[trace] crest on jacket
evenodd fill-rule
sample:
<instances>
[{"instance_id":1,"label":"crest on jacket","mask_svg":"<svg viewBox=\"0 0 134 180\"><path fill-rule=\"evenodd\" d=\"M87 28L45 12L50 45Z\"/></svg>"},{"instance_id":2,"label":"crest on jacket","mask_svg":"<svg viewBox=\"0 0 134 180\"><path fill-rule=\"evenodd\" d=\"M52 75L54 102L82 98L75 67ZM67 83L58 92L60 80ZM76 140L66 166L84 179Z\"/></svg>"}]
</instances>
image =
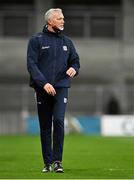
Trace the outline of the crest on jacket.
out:
<instances>
[{"instance_id":1,"label":"crest on jacket","mask_svg":"<svg viewBox=\"0 0 134 180\"><path fill-rule=\"evenodd\" d=\"M67 51L67 46L64 45L63 48L64 51Z\"/></svg>"}]
</instances>

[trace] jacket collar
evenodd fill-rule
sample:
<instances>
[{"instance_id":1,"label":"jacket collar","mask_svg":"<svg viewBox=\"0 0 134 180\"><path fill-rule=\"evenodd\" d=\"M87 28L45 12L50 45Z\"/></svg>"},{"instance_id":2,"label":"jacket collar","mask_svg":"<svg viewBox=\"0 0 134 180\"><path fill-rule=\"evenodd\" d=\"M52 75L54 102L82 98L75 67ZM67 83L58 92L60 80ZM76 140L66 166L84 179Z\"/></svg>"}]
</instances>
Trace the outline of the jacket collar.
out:
<instances>
[{"instance_id":1,"label":"jacket collar","mask_svg":"<svg viewBox=\"0 0 134 180\"><path fill-rule=\"evenodd\" d=\"M53 32L49 31L47 25L44 25L43 29L43 33L47 33L51 35L58 36L62 36L62 34L60 30L56 32Z\"/></svg>"}]
</instances>

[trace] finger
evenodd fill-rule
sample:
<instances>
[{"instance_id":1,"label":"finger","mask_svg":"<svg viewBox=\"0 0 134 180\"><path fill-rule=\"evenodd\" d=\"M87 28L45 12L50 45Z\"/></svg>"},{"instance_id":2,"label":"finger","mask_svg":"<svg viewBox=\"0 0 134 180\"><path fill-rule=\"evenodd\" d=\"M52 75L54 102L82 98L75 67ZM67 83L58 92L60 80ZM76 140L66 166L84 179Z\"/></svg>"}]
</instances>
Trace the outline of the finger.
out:
<instances>
[{"instance_id":1,"label":"finger","mask_svg":"<svg viewBox=\"0 0 134 180\"><path fill-rule=\"evenodd\" d=\"M74 73L72 73L71 72L70 77L73 77L74 75Z\"/></svg>"},{"instance_id":2,"label":"finger","mask_svg":"<svg viewBox=\"0 0 134 180\"><path fill-rule=\"evenodd\" d=\"M56 92L54 88L53 95L54 97L56 94Z\"/></svg>"},{"instance_id":3,"label":"finger","mask_svg":"<svg viewBox=\"0 0 134 180\"><path fill-rule=\"evenodd\" d=\"M51 91L55 96L56 92L53 86L51 86Z\"/></svg>"},{"instance_id":4,"label":"finger","mask_svg":"<svg viewBox=\"0 0 134 180\"><path fill-rule=\"evenodd\" d=\"M52 91L48 91L48 94L53 96L53 92Z\"/></svg>"},{"instance_id":5,"label":"finger","mask_svg":"<svg viewBox=\"0 0 134 180\"><path fill-rule=\"evenodd\" d=\"M51 94L51 88L49 86L46 91L47 91L48 94Z\"/></svg>"},{"instance_id":6,"label":"finger","mask_svg":"<svg viewBox=\"0 0 134 180\"><path fill-rule=\"evenodd\" d=\"M54 91L50 91L50 95L54 96Z\"/></svg>"},{"instance_id":7,"label":"finger","mask_svg":"<svg viewBox=\"0 0 134 180\"><path fill-rule=\"evenodd\" d=\"M71 71L69 69L67 72L67 75L71 76L69 75L71 75Z\"/></svg>"},{"instance_id":8,"label":"finger","mask_svg":"<svg viewBox=\"0 0 134 180\"><path fill-rule=\"evenodd\" d=\"M71 77L74 77L76 73L74 70L71 75L73 76Z\"/></svg>"},{"instance_id":9,"label":"finger","mask_svg":"<svg viewBox=\"0 0 134 180\"><path fill-rule=\"evenodd\" d=\"M54 89L52 85L50 92L53 97L56 93L55 89Z\"/></svg>"},{"instance_id":10,"label":"finger","mask_svg":"<svg viewBox=\"0 0 134 180\"><path fill-rule=\"evenodd\" d=\"M73 71L70 71L69 74L70 77L73 77L74 73Z\"/></svg>"},{"instance_id":11,"label":"finger","mask_svg":"<svg viewBox=\"0 0 134 180\"><path fill-rule=\"evenodd\" d=\"M69 72L67 71L66 70L66 74L69 75Z\"/></svg>"}]
</instances>

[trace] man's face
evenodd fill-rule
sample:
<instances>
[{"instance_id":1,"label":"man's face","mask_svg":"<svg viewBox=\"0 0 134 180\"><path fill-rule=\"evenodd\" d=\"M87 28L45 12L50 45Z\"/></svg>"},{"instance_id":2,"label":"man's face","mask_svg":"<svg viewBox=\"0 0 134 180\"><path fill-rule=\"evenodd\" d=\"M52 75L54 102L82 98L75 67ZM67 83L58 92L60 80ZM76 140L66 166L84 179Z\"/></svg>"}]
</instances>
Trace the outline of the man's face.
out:
<instances>
[{"instance_id":1,"label":"man's face","mask_svg":"<svg viewBox=\"0 0 134 180\"><path fill-rule=\"evenodd\" d=\"M62 30L64 29L64 17L62 13L60 12L54 12L48 22L50 26L57 29Z\"/></svg>"}]
</instances>

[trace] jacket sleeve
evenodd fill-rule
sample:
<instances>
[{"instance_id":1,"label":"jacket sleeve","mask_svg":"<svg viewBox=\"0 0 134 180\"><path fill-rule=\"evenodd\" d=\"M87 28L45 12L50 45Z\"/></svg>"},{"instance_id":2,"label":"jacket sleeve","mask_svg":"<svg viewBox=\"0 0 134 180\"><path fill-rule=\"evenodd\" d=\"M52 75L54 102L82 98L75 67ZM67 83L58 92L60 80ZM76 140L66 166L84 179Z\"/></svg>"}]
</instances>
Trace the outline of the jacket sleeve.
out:
<instances>
[{"instance_id":1,"label":"jacket sleeve","mask_svg":"<svg viewBox=\"0 0 134 180\"><path fill-rule=\"evenodd\" d=\"M39 69L38 66L39 50L39 43L37 38L36 37L32 37L29 41L27 51L27 67L28 71L30 74L30 75L34 81L38 86L42 87L47 83L47 79L45 77Z\"/></svg>"},{"instance_id":2,"label":"jacket sleeve","mask_svg":"<svg viewBox=\"0 0 134 180\"><path fill-rule=\"evenodd\" d=\"M70 50L69 63L69 67L73 67L76 71L76 75L79 73L80 63L79 57L73 44L71 40L70 41Z\"/></svg>"}]
</instances>

